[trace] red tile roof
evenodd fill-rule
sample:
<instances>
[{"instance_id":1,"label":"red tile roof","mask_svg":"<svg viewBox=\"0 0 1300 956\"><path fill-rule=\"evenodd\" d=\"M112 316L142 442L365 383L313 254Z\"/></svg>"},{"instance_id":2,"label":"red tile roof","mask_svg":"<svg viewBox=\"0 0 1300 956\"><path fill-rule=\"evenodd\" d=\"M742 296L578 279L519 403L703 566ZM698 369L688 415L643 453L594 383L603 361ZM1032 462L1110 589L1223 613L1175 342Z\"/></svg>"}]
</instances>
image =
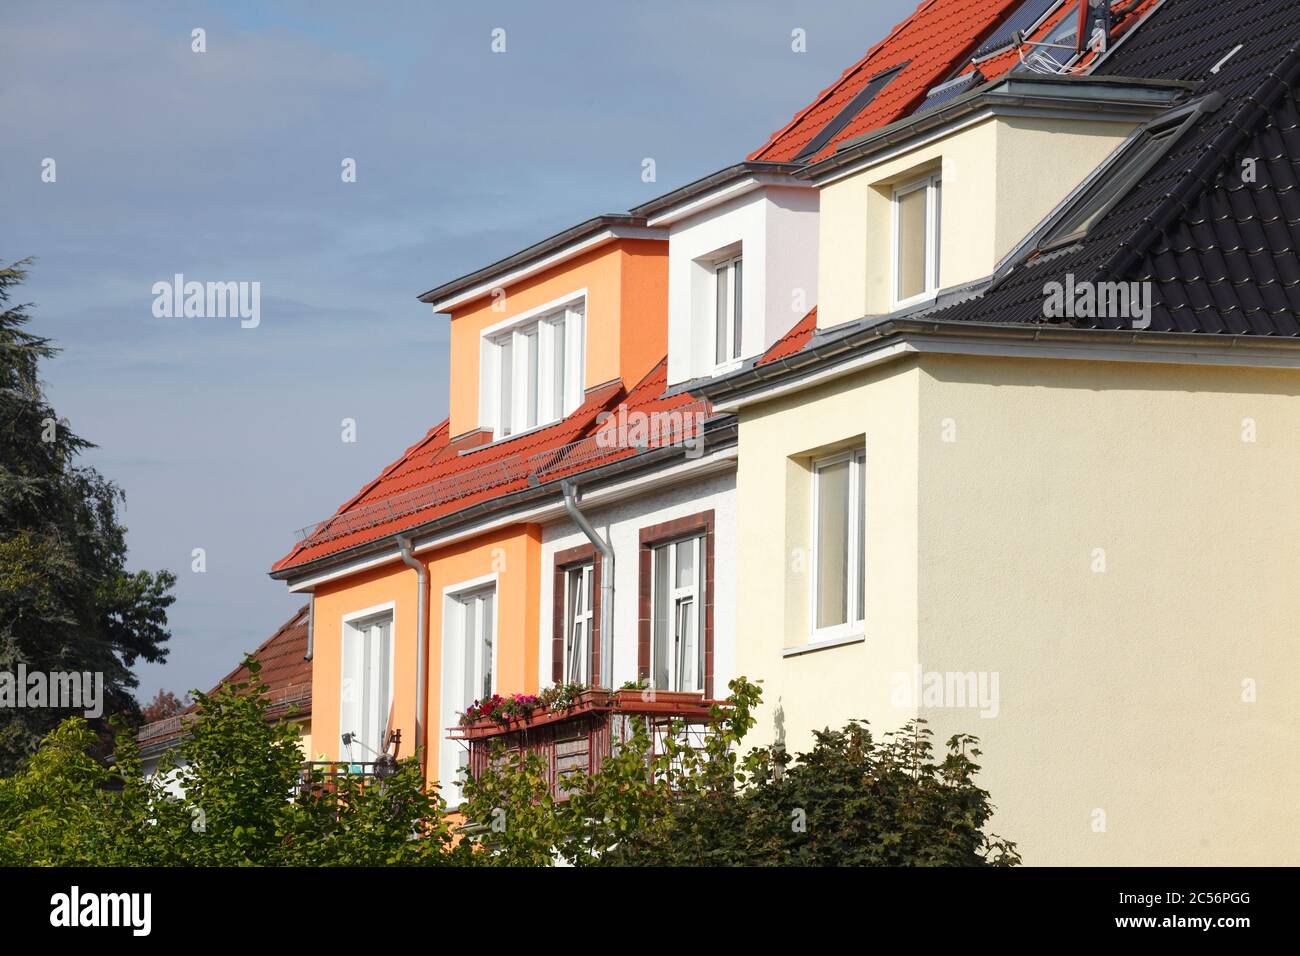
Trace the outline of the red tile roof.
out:
<instances>
[{"instance_id":1,"label":"red tile roof","mask_svg":"<svg viewBox=\"0 0 1300 956\"><path fill-rule=\"evenodd\" d=\"M616 425L601 429L602 412L640 412L649 416L698 409L708 412L708 404L686 393L665 398L666 357L628 393L620 380L588 390L583 405L560 422L470 451L487 439L481 435L448 441L446 421L436 427L310 533L272 567L273 572L286 571L419 526L530 487L530 474L540 483L549 483L637 453L638 433L619 434Z\"/></svg>"},{"instance_id":2,"label":"red tile roof","mask_svg":"<svg viewBox=\"0 0 1300 956\"><path fill-rule=\"evenodd\" d=\"M791 161L874 77L904 63L904 68L869 104L816 154L808 158L810 162L832 155L838 143L905 117L923 99L930 88L946 80L962 66L994 28L1021 0L925 0L917 10L817 97L788 124L772 135L767 143L749 155L750 160Z\"/></svg>"},{"instance_id":3,"label":"red tile roof","mask_svg":"<svg viewBox=\"0 0 1300 956\"><path fill-rule=\"evenodd\" d=\"M800 351L811 338L817 327L817 310L815 306L811 311L755 361L756 366L765 365Z\"/></svg>"},{"instance_id":4,"label":"red tile roof","mask_svg":"<svg viewBox=\"0 0 1300 956\"><path fill-rule=\"evenodd\" d=\"M306 660L308 608L305 604L251 655L261 664L260 678L268 687L266 694L270 701L267 717L276 718L291 714L295 719L311 715L311 663ZM144 725L137 731L137 740L143 745L155 746L181 736L184 719L194 712L196 706L192 704L178 716ZM243 662L208 691L213 694L223 685L246 681L250 674Z\"/></svg>"},{"instance_id":5,"label":"red tile roof","mask_svg":"<svg viewBox=\"0 0 1300 956\"><path fill-rule=\"evenodd\" d=\"M1112 3L1114 19L1109 42L1112 47L1140 23L1142 19L1161 0L1137 0L1136 5L1131 7L1116 3ZM978 69L988 83L1004 76L1019 64L1020 58L1015 48L1009 49L980 61ZM1054 12L1026 39L1032 41L1041 41L1067 19L1076 20L1078 15L1078 3L1067 2ZM1098 54L1089 51L1078 63L1083 72L1088 72L1098 59ZM968 64L962 74L968 73L975 69L975 64Z\"/></svg>"}]
</instances>

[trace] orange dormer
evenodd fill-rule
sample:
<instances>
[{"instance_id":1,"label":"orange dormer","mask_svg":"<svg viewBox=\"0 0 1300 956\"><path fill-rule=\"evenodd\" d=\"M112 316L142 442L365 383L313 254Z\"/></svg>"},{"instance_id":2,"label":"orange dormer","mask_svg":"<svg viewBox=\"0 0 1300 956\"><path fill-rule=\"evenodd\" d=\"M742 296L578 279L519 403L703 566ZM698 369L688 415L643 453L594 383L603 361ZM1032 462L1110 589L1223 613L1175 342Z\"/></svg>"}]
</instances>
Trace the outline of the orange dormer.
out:
<instances>
[{"instance_id":1,"label":"orange dormer","mask_svg":"<svg viewBox=\"0 0 1300 956\"><path fill-rule=\"evenodd\" d=\"M610 214L591 219L498 262L425 293L419 299L450 318L450 432L453 438L476 432L486 433L490 440L504 439L555 422L579 407L587 390L612 381L639 382L667 352L667 230L646 228L644 218Z\"/></svg>"}]
</instances>

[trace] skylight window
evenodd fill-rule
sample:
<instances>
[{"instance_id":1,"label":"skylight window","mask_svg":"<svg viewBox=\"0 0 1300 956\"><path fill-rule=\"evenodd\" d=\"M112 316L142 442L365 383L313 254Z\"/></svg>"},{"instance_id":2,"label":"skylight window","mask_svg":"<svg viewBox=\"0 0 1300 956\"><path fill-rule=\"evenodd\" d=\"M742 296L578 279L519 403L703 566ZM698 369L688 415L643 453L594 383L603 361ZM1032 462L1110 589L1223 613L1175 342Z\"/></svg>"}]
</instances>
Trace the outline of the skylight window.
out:
<instances>
[{"instance_id":1,"label":"skylight window","mask_svg":"<svg viewBox=\"0 0 1300 956\"><path fill-rule=\"evenodd\" d=\"M1119 153L1106 170L1087 186L1038 245L1040 252L1081 240L1104 215L1129 193L1142 178L1165 154L1186 128L1200 114L1193 112L1147 127L1134 136Z\"/></svg>"},{"instance_id":2,"label":"skylight window","mask_svg":"<svg viewBox=\"0 0 1300 956\"><path fill-rule=\"evenodd\" d=\"M889 69L874 77L852 99L800 152L795 158L795 162L802 162L817 154L873 101L876 96L911 62L907 61Z\"/></svg>"}]
</instances>

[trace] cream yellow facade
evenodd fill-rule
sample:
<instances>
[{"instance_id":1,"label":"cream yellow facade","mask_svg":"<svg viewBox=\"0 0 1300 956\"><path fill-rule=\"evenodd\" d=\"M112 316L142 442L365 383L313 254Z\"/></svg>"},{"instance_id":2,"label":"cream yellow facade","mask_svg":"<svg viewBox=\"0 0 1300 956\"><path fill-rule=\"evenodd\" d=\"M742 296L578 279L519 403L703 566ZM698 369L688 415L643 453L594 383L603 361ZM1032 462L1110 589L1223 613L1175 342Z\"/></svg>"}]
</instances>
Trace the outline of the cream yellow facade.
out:
<instances>
[{"instance_id":1,"label":"cream yellow facade","mask_svg":"<svg viewBox=\"0 0 1300 956\"><path fill-rule=\"evenodd\" d=\"M1124 140L1136 125L1130 121L990 116L913 147L883 155L822 186L819 225L818 326L824 328L893 310L892 281L894 266L893 191L932 173L942 174L942 227L939 240L940 288L955 287L990 276L1001 259Z\"/></svg>"},{"instance_id":2,"label":"cream yellow facade","mask_svg":"<svg viewBox=\"0 0 1300 956\"><path fill-rule=\"evenodd\" d=\"M790 749L807 748L813 729L866 717L879 732L917 715L929 720L937 742L960 730L981 737L982 783L999 809L989 829L1017 842L1027 864L1300 864L1300 825L1290 811L1300 774L1287 749L1300 731L1300 655L1296 541L1300 541L1300 370L1230 365L906 352L892 361L740 408L739 513L784 515L783 548L773 548L765 522L740 522L737 558L745 599L737 609L737 672L765 682L758 738L772 740L778 716ZM865 629L848 643L810 650L810 458L848 442L866 447ZM919 674L973 675L992 691L992 707L913 695Z\"/></svg>"}]
</instances>

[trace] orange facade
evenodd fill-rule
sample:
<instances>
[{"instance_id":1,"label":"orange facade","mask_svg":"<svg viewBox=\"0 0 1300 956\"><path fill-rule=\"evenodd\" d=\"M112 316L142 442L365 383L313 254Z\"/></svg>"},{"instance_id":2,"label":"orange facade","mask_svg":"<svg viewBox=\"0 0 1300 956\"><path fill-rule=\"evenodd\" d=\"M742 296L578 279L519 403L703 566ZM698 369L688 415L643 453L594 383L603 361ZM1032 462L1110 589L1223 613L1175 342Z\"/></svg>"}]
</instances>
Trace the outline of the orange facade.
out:
<instances>
[{"instance_id":1,"label":"orange facade","mask_svg":"<svg viewBox=\"0 0 1300 956\"><path fill-rule=\"evenodd\" d=\"M479 428L479 379L480 341L484 330L586 290L586 361L582 386L587 389L620 378L630 386L641 379L667 352L667 242L659 239L612 239L568 261L504 287L495 295L487 294L452 311L450 345L451 390L450 397L450 434L456 437Z\"/></svg>"},{"instance_id":2,"label":"orange facade","mask_svg":"<svg viewBox=\"0 0 1300 956\"><path fill-rule=\"evenodd\" d=\"M431 653L427 654L426 723L429 780L439 779L438 753L446 731L442 697L444 596L466 582L494 579L497 597L497 680L500 693L538 691L538 644L541 531L537 525L515 525L462 542L415 555L427 569L429 590L428 622ZM398 561L318 586L315 592L313 678L313 757L331 760L346 759L341 747L340 704L342 693L343 622L351 617L385 609L392 612L393 654L393 704L388 728L402 730L402 756L410 756L420 744L416 741L418 576L414 570Z\"/></svg>"},{"instance_id":3,"label":"orange facade","mask_svg":"<svg viewBox=\"0 0 1300 956\"><path fill-rule=\"evenodd\" d=\"M341 744L341 712L344 622L373 613L392 613L392 704L388 727L402 730L402 756L427 747L427 777L433 782L457 772L444 741L455 716L445 699L444 680L454 655L443 652L455 642L444 640L450 597L465 584L496 586L495 690L499 693L536 693L539 689L541 550L541 527L517 523L414 554L428 571L428 652L426 658L426 720L422 742L416 739L418 668L418 575L398 559L315 585L313 684L313 757L335 760L349 759ZM505 296L486 295L454 311L451 321L450 435L455 436L478 430L480 342L483 330L585 289L586 311L584 389L621 379L630 388L663 360L666 350L667 244L664 240L614 238L556 267L505 287Z\"/></svg>"}]
</instances>

